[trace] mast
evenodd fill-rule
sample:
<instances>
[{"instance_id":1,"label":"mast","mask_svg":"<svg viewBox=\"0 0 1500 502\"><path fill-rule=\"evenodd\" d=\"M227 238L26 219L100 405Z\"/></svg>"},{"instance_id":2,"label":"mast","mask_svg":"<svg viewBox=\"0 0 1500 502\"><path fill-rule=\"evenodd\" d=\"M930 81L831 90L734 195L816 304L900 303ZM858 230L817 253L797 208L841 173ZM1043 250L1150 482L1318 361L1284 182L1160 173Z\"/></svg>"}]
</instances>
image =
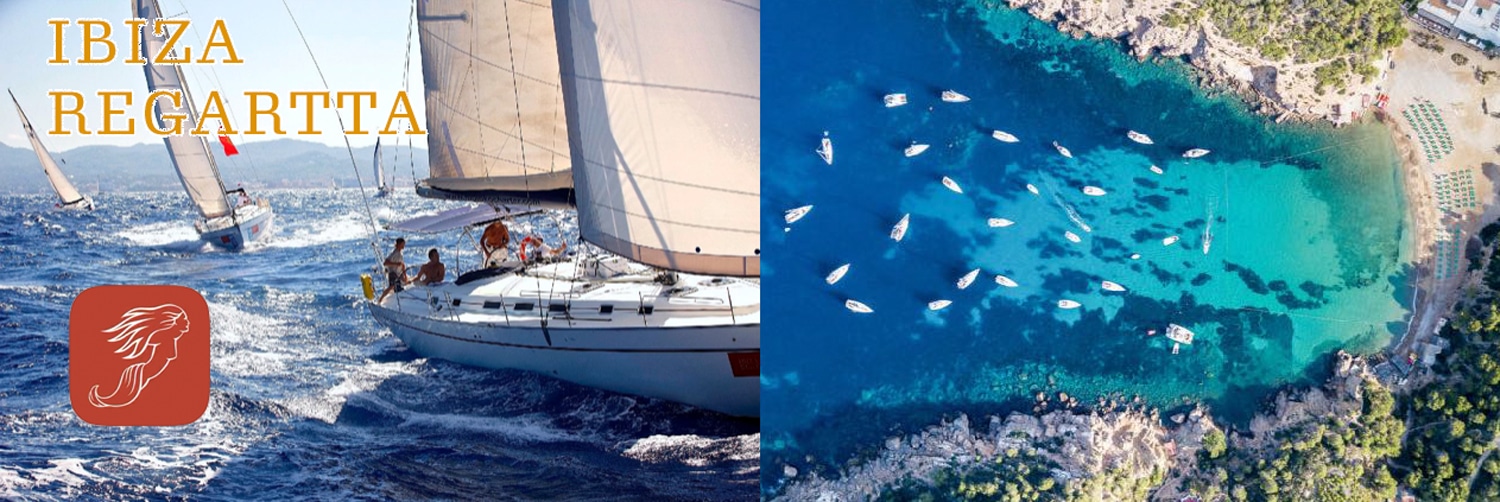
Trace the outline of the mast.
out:
<instances>
[{"instance_id":1,"label":"mast","mask_svg":"<svg viewBox=\"0 0 1500 502\"><path fill-rule=\"evenodd\" d=\"M720 2L697 0L657 0L624 2L612 0L555 0L553 5L581 238L612 252L648 265L690 273L758 277L760 262L760 17L759 0Z\"/></svg>"},{"instance_id":2,"label":"mast","mask_svg":"<svg viewBox=\"0 0 1500 502\"><path fill-rule=\"evenodd\" d=\"M27 117L13 94L7 89L20 117L21 122L33 149L53 189L64 205L76 203L84 199L83 196L62 172L35 132Z\"/></svg>"},{"instance_id":3,"label":"mast","mask_svg":"<svg viewBox=\"0 0 1500 502\"><path fill-rule=\"evenodd\" d=\"M187 118L182 122L183 134L163 137L180 180L202 217L209 219L232 214L224 186L215 160L205 138L186 134L198 124L197 108L180 67L176 65L154 65L151 58L165 46L166 36L155 36L154 31L155 21L163 16L156 0L134 0L136 17L149 20L147 25L142 26L142 55L146 60L144 68L148 89L153 92L159 90L181 90L183 106L173 106L169 97L159 100L154 110L158 127L165 128L166 124L162 117L167 114L179 114Z\"/></svg>"}]
</instances>

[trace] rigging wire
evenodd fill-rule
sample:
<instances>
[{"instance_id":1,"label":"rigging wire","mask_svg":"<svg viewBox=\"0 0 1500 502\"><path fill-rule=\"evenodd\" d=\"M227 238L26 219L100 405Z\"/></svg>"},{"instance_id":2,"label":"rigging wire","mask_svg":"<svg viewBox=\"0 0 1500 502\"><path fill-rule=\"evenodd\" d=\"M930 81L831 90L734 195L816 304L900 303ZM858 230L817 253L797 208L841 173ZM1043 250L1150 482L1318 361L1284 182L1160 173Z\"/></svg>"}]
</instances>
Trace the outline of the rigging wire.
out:
<instances>
[{"instance_id":1,"label":"rigging wire","mask_svg":"<svg viewBox=\"0 0 1500 502\"><path fill-rule=\"evenodd\" d=\"M215 87L222 91L225 87L217 74L216 69L217 65L208 65ZM189 24L200 46L206 45L204 40L196 25ZM228 113L231 123L239 123L232 106L225 104L224 109ZM258 171L255 165L254 157L246 152L246 161L250 164L251 171ZM184 15L190 18L191 16L183 0L177 0L182 9ZM241 145L246 141L244 136L243 129L239 129L235 132ZM226 155L237 170L241 167L237 163L233 158ZM195 71L200 73L203 71L195 68Z\"/></svg>"},{"instance_id":2,"label":"rigging wire","mask_svg":"<svg viewBox=\"0 0 1500 502\"><path fill-rule=\"evenodd\" d=\"M341 113L335 107L334 111L340 125L340 128L357 182L361 200L370 223L370 246L378 264L383 260L378 243L379 227L370 205L354 154ZM282 0L283 5L309 55L326 90L331 90L311 48L295 17L286 0Z\"/></svg>"},{"instance_id":3,"label":"rigging wire","mask_svg":"<svg viewBox=\"0 0 1500 502\"><path fill-rule=\"evenodd\" d=\"M408 23L408 31L404 56L402 84L403 90L410 94L410 68L412 44L415 22L417 15L417 0L412 0ZM417 185L418 180L414 165L414 152L411 135L408 133L408 153L413 187ZM414 125L407 123L409 133ZM397 142L397 150L399 153L399 136ZM394 162L398 165L399 155Z\"/></svg>"}]
</instances>

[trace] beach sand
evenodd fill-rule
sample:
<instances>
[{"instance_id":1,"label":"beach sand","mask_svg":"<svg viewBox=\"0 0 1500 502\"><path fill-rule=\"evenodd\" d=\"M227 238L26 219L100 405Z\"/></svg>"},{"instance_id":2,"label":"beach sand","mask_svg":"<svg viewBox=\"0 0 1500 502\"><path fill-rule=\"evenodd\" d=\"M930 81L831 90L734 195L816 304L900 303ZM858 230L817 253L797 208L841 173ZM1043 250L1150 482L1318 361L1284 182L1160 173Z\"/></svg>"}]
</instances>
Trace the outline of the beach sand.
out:
<instances>
[{"instance_id":1,"label":"beach sand","mask_svg":"<svg viewBox=\"0 0 1500 502\"><path fill-rule=\"evenodd\" d=\"M1476 68L1500 72L1500 61L1487 59L1477 51L1456 41L1437 37L1444 49L1443 54L1418 46L1411 37L1393 52L1394 69L1389 72L1383 88L1389 96L1387 113L1382 119L1389 125L1403 163L1403 180L1417 246L1414 257L1418 269L1417 296L1408 333L1394 345L1393 357L1405 357L1414 345L1432 333L1439 319L1448 312L1465 281L1475 274L1459 273L1441 282L1434 275L1434 251L1439 230L1456 221L1461 226L1464 243L1485 224L1500 215L1495 189L1500 180L1500 116L1486 115L1483 110L1486 101L1491 114L1500 114L1500 77L1492 77L1484 86L1476 79ZM1453 140L1453 153L1431 164L1423 157L1413 128L1401 115L1401 111L1422 100L1432 101L1444 120ZM1472 170L1482 207L1449 215L1441 214L1433 195L1433 174ZM1450 56L1455 53L1463 54L1469 61L1464 65L1455 64ZM1425 32L1423 28L1408 22L1408 31ZM1460 267L1467 267L1466 257L1459 255Z\"/></svg>"}]
</instances>

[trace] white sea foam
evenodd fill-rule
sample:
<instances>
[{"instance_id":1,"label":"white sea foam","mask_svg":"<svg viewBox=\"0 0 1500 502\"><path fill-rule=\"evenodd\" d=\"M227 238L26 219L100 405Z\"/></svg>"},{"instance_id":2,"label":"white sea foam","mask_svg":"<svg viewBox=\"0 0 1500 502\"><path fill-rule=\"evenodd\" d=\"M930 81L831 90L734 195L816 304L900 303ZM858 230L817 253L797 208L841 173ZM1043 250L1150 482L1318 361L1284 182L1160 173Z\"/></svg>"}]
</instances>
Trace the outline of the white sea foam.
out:
<instances>
[{"instance_id":1,"label":"white sea foam","mask_svg":"<svg viewBox=\"0 0 1500 502\"><path fill-rule=\"evenodd\" d=\"M176 244L189 245L196 245L201 242L191 223L183 221L167 221L136 226L114 233L116 237L127 240L136 245L154 247Z\"/></svg>"},{"instance_id":2,"label":"white sea foam","mask_svg":"<svg viewBox=\"0 0 1500 502\"><path fill-rule=\"evenodd\" d=\"M297 248L310 247L330 243L367 238L370 231L370 221L361 211L350 211L336 217L308 220L305 225L300 222L278 221L276 233L266 244L267 247L283 248Z\"/></svg>"},{"instance_id":3,"label":"white sea foam","mask_svg":"<svg viewBox=\"0 0 1500 502\"><path fill-rule=\"evenodd\" d=\"M754 434L717 438L694 435L654 435L632 441L621 454L626 457L649 463L675 463L696 467L704 467L728 461L757 461L760 457L760 433Z\"/></svg>"}]
</instances>

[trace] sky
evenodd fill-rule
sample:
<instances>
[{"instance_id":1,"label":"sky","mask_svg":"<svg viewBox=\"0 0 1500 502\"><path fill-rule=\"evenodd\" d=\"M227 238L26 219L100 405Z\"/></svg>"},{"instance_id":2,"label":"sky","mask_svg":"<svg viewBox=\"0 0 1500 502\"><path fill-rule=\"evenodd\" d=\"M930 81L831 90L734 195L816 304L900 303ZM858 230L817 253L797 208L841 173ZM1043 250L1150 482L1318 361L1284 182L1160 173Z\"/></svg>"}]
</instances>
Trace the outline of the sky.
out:
<instances>
[{"instance_id":1,"label":"sky","mask_svg":"<svg viewBox=\"0 0 1500 502\"><path fill-rule=\"evenodd\" d=\"M122 62L131 37L123 22L133 12L131 0L0 0L0 32L8 35L0 56L0 84L13 92L49 150L62 151L85 145L128 145L146 142L161 144L161 139L145 129L144 103L147 92L142 66ZM209 91L218 89L240 130L247 126L248 103L244 91L268 91L278 94L284 129L293 134L304 121L302 109L287 109L290 91L321 91L325 88L284 6L280 1L159 0L166 17L191 19L192 23L178 45L189 44L197 60L216 18L223 18L241 64L184 65L192 94L201 107ZM402 86L411 4L410 0L287 0L333 91L376 91L376 108L362 111L365 129L378 130ZM137 134L121 136L83 135L45 135L53 126L51 89L83 92L89 129L99 128L102 100L95 92L101 90L135 91L134 104L113 121L122 128L127 118L135 118ZM64 57L80 58L82 34L77 19L96 18L110 21L118 53L113 62L101 65L49 65L46 61L53 56L54 30L46 21L56 17L75 21L64 32ZM318 111L314 121L323 134L286 136L340 147L345 143L332 108ZM419 119L424 118L419 43L412 39L408 97ZM30 148L16 112L0 111L0 141L9 146ZM375 143L377 135L349 136L355 148ZM270 135L235 137L236 142L264 141L283 137ZM211 55L222 60L225 51L216 48ZM71 119L64 119L67 130L77 129ZM342 112L347 125L351 119L347 108ZM261 129L270 129L264 120Z\"/></svg>"}]
</instances>

